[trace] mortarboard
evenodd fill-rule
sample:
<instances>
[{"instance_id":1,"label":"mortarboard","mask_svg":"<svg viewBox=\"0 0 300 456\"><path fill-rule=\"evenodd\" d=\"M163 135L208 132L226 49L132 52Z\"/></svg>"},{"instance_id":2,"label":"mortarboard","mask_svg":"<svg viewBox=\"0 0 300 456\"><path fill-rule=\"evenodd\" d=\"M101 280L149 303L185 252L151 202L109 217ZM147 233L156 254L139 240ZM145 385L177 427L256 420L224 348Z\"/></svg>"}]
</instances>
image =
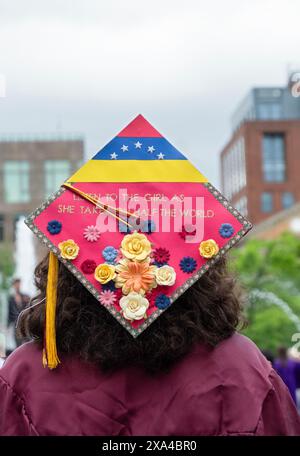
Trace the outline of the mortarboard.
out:
<instances>
[{"instance_id":1,"label":"mortarboard","mask_svg":"<svg viewBox=\"0 0 300 456\"><path fill-rule=\"evenodd\" d=\"M124 327L133 337L137 337L225 253L241 239L253 225L192 165L190 161L159 133L143 116L139 115L92 158L88 161L36 210L25 221L28 226L50 251L46 300L46 318L43 364L55 369L59 361L56 349L55 330L56 290L58 275L58 260L62 262L87 289Z\"/></svg>"}]
</instances>

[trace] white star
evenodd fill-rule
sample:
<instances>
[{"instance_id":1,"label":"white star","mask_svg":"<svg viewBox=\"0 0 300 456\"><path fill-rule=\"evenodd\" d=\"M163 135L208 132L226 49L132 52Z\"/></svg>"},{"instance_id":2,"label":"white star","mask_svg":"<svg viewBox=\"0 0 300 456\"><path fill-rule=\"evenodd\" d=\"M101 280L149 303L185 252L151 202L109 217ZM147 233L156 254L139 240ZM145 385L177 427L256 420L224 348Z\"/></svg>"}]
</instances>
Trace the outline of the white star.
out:
<instances>
[{"instance_id":1,"label":"white star","mask_svg":"<svg viewBox=\"0 0 300 456\"><path fill-rule=\"evenodd\" d=\"M148 152L153 153L155 150L156 149L152 146L149 146L148 148Z\"/></svg>"},{"instance_id":2,"label":"white star","mask_svg":"<svg viewBox=\"0 0 300 456\"><path fill-rule=\"evenodd\" d=\"M164 154L160 153L157 155L158 160L159 159L164 159Z\"/></svg>"},{"instance_id":3,"label":"white star","mask_svg":"<svg viewBox=\"0 0 300 456\"><path fill-rule=\"evenodd\" d=\"M128 151L128 146L124 145L122 145L121 149L123 152Z\"/></svg>"},{"instance_id":4,"label":"white star","mask_svg":"<svg viewBox=\"0 0 300 456\"><path fill-rule=\"evenodd\" d=\"M141 149L142 143L141 144L138 140L135 144L134 142L135 148L140 149Z\"/></svg>"},{"instance_id":5,"label":"white star","mask_svg":"<svg viewBox=\"0 0 300 456\"><path fill-rule=\"evenodd\" d=\"M117 159L118 156L114 151L111 155L110 153L111 159Z\"/></svg>"}]
</instances>

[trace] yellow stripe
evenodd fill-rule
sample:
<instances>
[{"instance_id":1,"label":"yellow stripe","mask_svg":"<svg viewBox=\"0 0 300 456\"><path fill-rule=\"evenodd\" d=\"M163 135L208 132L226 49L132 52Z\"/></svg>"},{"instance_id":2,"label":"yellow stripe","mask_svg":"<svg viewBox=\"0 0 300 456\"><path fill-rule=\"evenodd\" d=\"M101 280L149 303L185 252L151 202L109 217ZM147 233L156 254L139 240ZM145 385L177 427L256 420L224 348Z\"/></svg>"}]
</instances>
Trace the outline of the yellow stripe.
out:
<instances>
[{"instance_id":1,"label":"yellow stripe","mask_svg":"<svg viewBox=\"0 0 300 456\"><path fill-rule=\"evenodd\" d=\"M207 179L187 160L151 160L147 161L139 160L90 160L69 178L67 182L207 182Z\"/></svg>"}]
</instances>

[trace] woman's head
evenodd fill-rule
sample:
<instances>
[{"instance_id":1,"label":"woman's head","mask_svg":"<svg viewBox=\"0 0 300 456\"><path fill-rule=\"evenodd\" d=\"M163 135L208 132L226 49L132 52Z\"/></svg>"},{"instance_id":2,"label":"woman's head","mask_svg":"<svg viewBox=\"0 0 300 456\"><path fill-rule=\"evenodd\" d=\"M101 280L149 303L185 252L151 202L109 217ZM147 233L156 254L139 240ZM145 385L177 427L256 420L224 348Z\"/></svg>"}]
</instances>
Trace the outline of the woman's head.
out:
<instances>
[{"instance_id":1,"label":"woman's head","mask_svg":"<svg viewBox=\"0 0 300 456\"><path fill-rule=\"evenodd\" d=\"M200 342L212 347L230 336L242 321L240 292L233 277L227 270L226 259L223 257L212 267L169 308L140 335L135 339L122 326L65 267L61 262L59 266L59 278L57 290L57 307L56 328L58 352L68 354L74 354L94 363L106 371L129 365L138 365L150 372L157 372L168 368L174 362L189 351L195 343ZM45 302L23 314L18 330L23 337L38 340L42 345L44 328ZM45 298L48 269L48 256L36 267L35 274L36 285L39 291L36 301Z\"/></svg>"}]
</instances>

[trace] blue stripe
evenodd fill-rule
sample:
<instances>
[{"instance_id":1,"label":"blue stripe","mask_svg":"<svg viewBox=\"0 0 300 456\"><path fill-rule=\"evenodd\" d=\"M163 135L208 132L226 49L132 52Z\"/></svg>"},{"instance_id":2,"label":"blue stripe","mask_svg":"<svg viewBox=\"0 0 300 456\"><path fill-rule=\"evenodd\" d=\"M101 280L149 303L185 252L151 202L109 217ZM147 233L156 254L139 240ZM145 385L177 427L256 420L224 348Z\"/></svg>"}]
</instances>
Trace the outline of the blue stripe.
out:
<instances>
[{"instance_id":1,"label":"blue stripe","mask_svg":"<svg viewBox=\"0 0 300 456\"><path fill-rule=\"evenodd\" d=\"M156 160L160 158L167 160L186 160L186 157L183 155L164 138L159 137L157 138L149 138L116 137L111 141L92 158L95 160L109 160L115 158L121 160Z\"/></svg>"}]
</instances>

